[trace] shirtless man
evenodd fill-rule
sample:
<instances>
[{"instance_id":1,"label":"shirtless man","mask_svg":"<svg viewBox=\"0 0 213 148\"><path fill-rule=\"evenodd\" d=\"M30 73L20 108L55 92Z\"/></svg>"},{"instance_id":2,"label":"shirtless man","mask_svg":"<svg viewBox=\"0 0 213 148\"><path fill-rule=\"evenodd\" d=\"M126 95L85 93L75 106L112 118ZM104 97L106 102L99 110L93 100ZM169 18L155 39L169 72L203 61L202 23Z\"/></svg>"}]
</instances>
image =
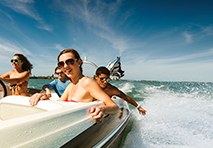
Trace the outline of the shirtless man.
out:
<instances>
[{"instance_id":1,"label":"shirtless man","mask_svg":"<svg viewBox=\"0 0 213 148\"><path fill-rule=\"evenodd\" d=\"M145 115L146 115L146 110L143 109L140 104L137 103L131 98L116 87L112 85L109 83L108 82L110 79L110 71L105 67L99 67L96 71L95 78L97 83L107 95L111 98L113 96L117 96L123 99L137 108L140 114Z\"/></svg>"}]
</instances>

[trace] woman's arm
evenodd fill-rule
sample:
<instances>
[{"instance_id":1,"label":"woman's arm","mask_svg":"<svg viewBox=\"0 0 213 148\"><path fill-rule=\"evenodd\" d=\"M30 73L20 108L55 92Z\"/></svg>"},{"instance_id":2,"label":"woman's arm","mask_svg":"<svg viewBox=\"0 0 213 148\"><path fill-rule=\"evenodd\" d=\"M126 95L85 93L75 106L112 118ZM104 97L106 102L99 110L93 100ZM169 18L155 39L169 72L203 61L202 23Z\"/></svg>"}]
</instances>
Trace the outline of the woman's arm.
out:
<instances>
[{"instance_id":1,"label":"woman's arm","mask_svg":"<svg viewBox=\"0 0 213 148\"><path fill-rule=\"evenodd\" d=\"M21 77L10 78L10 76L12 72L11 71L1 76L1 80L7 82L7 83L16 84L25 80L27 79L25 78L29 78L29 72L27 71L22 72L20 76Z\"/></svg>"},{"instance_id":2,"label":"woman's arm","mask_svg":"<svg viewBox=\"0 0 213 148\"><path fill-rule=\"evenodd\" d=\"M102 113L107 114L113 114L118 112L119 110L119 108L110 98L98 85L97 83L90 78L87 78L84 83L83 86L90 94L92 97L97 99L103 102L105 104L98 107Z\"/></svg>"},{"instance_id":3,"label":"woman's arm","mask_svg":"<svg viewBox=\"0 0 213 148\"><path fill-rule=\"evenodd\" d=\"M0 76L0 80L2 80L6 78L9 78L11 73L15 70L12 70Z\"/></svg>"},{"instance_id":4,"label":"woman's arm","mask_svg":"<svg viewBox=\"0 0 213 148\"><path fill-rule=\"evenodd\" d=\"M37 104L40 100L48 100L49 99L45 93L37 93L33 95L32 95L29 100L31 106L36 106Z\"/></svg>"}]
</instances>

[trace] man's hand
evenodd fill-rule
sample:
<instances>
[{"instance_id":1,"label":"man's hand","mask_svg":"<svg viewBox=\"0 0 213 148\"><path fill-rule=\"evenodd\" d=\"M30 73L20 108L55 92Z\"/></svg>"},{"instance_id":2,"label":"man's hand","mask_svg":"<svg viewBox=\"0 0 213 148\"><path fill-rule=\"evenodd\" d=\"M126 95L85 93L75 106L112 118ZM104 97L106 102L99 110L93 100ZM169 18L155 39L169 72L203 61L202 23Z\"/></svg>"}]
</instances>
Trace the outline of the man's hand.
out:
<instances>
[{"instance_id":1,"label":"man's hand","mask_svg":"<svg viewBox=\"0 0 213 148\"><path fill-rule=\"evenodd\" d=\"M148 112L141 107L139 107L138 110L140 114L145 115L146 115L146 112Z\"/></svg>"}]
</instances>

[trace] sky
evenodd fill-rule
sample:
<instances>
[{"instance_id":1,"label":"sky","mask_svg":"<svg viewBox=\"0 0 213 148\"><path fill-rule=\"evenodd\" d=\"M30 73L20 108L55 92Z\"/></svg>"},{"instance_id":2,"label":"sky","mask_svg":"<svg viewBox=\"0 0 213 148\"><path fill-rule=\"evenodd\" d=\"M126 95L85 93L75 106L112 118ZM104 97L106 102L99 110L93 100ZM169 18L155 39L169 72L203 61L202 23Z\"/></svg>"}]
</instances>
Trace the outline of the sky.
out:
<instances>
[{"instance_id":1,"label":"sky","mask_svg":"<svg viewBox=\"0 0 213 148\"><path fill-rule=\"evenodd\" d=\"M121 57L121 67L125 72L125 76L121 79L140 80L180 81L213 82L213 0L110 0L0 0L0 75L8 71L13 69L10 60L15 53L19 53L24 54L33 65L32 75L39 76L43 76L52 75L57 64L57 57L62 49L72 48L78 51L83 61L87 56L87 60L92 62L99 66L106 66L118 57ZM93 76L95 72L95 68L87 64L83 64L83 71L86 76Z\"/></svg>"}]
</instances>

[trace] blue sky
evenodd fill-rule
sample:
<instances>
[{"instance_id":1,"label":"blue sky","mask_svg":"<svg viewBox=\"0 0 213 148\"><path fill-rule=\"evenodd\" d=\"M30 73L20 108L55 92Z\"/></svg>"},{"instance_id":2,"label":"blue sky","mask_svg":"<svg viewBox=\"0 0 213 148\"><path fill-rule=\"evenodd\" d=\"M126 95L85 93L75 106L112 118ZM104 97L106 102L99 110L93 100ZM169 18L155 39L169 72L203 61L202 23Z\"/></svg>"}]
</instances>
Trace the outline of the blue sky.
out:
<instances>
[{"instance_id":1,"label":"blue sky","mask_svg":"<svg viewBox=\"0 0 213 148\"><path fill-rule=\"evenodd\" d=\"M99 66L106 66L110 61L115 60L117 56L121 56L121 60L122 68L125 72L123 79L142 80L179 81L198 81L213 82L213 1L209 0L124 0L41 0L0 0L0 57L1 61L0 68L2 74L12 69L10 60L15 53L23 53L30 61L34 67L32 71L32 75L51 75L56 65L57 57L61 50L68 48L75 48L80 54L83 60L86 56L88 61L92 61ZM95 69L89 65L84 65L84 74L90 76L94 75Z\"/></svg>"}]
</instances>

